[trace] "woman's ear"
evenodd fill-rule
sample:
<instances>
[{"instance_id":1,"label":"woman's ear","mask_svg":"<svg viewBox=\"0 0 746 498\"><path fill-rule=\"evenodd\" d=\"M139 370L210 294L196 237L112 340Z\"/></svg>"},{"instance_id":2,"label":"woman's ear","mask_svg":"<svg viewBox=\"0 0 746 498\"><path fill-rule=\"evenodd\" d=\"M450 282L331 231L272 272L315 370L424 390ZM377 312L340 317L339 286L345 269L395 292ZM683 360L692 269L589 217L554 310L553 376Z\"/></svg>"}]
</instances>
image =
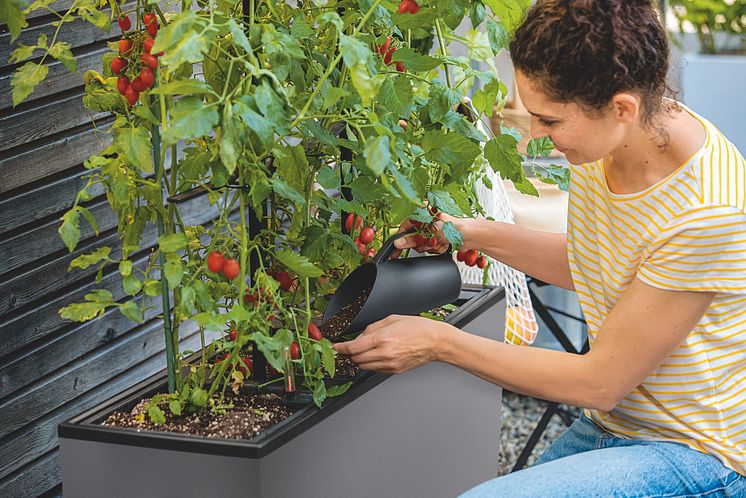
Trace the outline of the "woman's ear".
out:
<instances>
[{"instance_id":1,"label":"woman's ear","mask_svg":"<svg viewBox=\"0 0 746 498\"><path fill-rule=\"evenodd\" d=\"M613 95L611 102L611 108L614 118L621 124L630 124L636 122L639 118L641 114L641 100L639 96L633 93L627 92L621 92Z\"/></svg>"}]
</instances>

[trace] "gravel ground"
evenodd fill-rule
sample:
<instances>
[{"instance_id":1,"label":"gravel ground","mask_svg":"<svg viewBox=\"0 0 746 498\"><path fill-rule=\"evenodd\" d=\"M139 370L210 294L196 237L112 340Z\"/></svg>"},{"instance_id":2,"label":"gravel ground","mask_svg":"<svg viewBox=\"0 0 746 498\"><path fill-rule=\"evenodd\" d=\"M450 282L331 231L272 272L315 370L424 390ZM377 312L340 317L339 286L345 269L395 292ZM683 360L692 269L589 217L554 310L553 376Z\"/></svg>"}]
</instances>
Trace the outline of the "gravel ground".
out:
<instances>
[{"instance_id":1,"label":"gravel ground","mask_svg":"<svg viewBox=\"0 0 746 498\"><path fill-rule=\"evenodd\" d=\"M510 473L530 435L538 423L545 410L546 402L504 390L502 400L502 410L500 440L500 450L498 476ZM567 427L559 415L553 415L547 427L528 460L529 467L543 452ZM580 409L563 405L559 406L572 413L573 419L579 417Z\"/></svg>"}]
</instances>

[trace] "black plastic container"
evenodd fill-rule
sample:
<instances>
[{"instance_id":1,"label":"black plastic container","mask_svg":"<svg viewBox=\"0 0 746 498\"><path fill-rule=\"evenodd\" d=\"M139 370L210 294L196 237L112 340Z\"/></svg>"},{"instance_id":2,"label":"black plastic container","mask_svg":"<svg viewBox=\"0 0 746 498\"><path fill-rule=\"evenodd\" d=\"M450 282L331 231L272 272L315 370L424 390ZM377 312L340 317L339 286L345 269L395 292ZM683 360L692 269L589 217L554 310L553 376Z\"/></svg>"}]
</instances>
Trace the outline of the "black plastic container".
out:
<instances>
[{"instance_id":1,"label":"black plastic container","mask_svg":"<svg viewBox=\"0 0 746 498\"><path fill-rule=\"evenodd\" d=\"M389 260L389 257L394 248L394 241L413 232L404 232L390 237L372 261L362 265L352 272L342 283L328 304L323 317L324 324L346 306L370 289L369 294L362 307L347 327L334 335L335 339L362 332L368 325L393 314L406 315L417 315L423 312L455 301L459 296L462 285L460 273L449 250L442 255Z\"/></svg>"}]
</instances>

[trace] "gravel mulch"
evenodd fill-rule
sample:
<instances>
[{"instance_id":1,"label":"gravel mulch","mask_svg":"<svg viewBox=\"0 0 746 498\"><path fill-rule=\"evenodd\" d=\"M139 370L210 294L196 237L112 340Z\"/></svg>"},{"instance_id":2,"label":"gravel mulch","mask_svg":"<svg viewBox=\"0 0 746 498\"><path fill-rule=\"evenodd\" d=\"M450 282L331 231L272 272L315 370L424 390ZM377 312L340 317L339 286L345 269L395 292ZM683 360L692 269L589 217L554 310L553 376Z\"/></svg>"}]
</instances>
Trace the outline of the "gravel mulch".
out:
<instances>
[{"instance_id":1,"label":"gravel mulch","mask_svg":"<svg viewBox=\"0 0 746 498\"><path fill-rule=\"evenodd\" d=\"M538 423L546 408L546 402L530 397L503 390L500 441L500 449L498 475L510 473L529 437ZM567 427L560 415L553 415L547 427L528 460L527 466L531 466L543 452ZM573 420L579 416L581 409L560 404L560 409L566 409L572 416Z\"/></svg>"}]
</instances>

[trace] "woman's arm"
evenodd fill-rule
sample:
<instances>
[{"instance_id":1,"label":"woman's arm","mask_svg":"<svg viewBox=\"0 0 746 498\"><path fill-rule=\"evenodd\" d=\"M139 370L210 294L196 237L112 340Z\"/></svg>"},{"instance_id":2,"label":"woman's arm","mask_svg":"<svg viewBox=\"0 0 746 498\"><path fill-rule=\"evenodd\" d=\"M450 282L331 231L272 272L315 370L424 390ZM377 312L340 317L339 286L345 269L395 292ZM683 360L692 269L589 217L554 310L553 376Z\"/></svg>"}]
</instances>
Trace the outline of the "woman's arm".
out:
<instances>
[{"instance_id":1,"label":"woman's arm","mask_svg":"<svg viewBox=\"0 0 746 498\"><path fill-rule=\"evenodd\" d=\"M527 347L518 347L466 333L447 324L418 317L392 316L370 326L356 340L335 345L338 352L352 355L352 359L364 369L396 373L436 360L452 364L491 382L519 393L577 406L608 411L647 377L676 349L691 331L707 309L713 297L713 293L668 291L652 287L636 279L607 317L590 352L584 355Z\"/></svg>"},{"instance_id":2,"label":"woman's arm","mask_svg":"<svg viewBox=\"0 0 746 498\"><path fill-rule=\"evenodd\" d=\"M565 289L574 290L567 254L566 234L537 231L512 224L483 219L457 218L441 213L440 217L443 222L451 221L464 236L463 249L477 249L513 268L543 281ZM398 257L402 250L409 248L422 252L442 253L447 250L448 244L441 231L439 235L441 241L436 247L418 246L413 235L396 240L396 249L392 254L393 259ZM399 228L400 233L414 228L412 221L406 220ZM443 226L439 221L436 225L439 229Z\"/></svg>"},{"instance_id":3,"label":"woman's arm","mask_svg":"<svg viewBox=\"0 0 746 498\"><path fill-rule=\"evenodd\" d=\"M513 224L482 219L464 219L455 221L456 227L464 234L466 248L474 248L515 269L540 280L568 290L574 290L567 253L567 239L564 233L541 232Z\"/></svg>"}]
</instances>

